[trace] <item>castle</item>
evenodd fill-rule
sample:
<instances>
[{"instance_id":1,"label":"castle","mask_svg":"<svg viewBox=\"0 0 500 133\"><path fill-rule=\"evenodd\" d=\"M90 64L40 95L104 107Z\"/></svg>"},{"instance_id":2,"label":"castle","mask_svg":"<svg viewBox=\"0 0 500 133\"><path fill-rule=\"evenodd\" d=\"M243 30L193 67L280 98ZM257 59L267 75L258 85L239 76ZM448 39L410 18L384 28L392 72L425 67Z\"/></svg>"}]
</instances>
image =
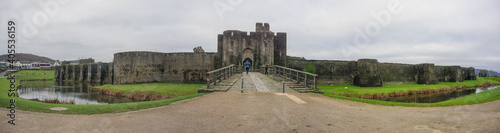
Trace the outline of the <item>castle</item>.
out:
<instances>
[{"instance_id":1,"label":"castle","mask_svg":"<svg viewBox=\"0 0 500 133\"><path fill-rule=\"evenodd\" d=\"M246 32L235 30L227 30L217 36L217 52L206 52L200 47L193 48L193 52L173 53L165 53L141 51L122 52L114 54L114 58L112 63L102 63L71 65L65 65L55 68L55 79L62 81L78 81L89 82L93 84L127 84L157 82L182 83L206 83L206 73L219 68L233 64L240 65L247 61L251 62L251 69L258 69L262 66L267 64L284 66L300 70L304 67L306 63L311 63L316 67L319 85L329 85L352 84L359 86L381 86L384 84L397 84L408 83L431 84L442 82L460 82L464 80L475 80L474 68L462 68L459 66L434 66L434 64L420 64L414 65L408 64L380 63L374 59L360 59L356 61L312 60L287 60L287 34L282 32L275 33L271 31L268 23L257 23L255 32Z\"/></svg>"}]
</instances>

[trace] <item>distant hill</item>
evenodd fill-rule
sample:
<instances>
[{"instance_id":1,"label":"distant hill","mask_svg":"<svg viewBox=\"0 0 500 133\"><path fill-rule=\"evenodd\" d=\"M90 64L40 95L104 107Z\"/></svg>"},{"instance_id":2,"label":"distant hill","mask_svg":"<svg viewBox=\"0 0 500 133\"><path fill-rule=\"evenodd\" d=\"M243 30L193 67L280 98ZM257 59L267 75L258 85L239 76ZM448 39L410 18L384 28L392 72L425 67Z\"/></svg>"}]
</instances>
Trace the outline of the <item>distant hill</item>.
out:
<instances>
[{"instance_id":1,"label":"distant hill","mask_svg":"<svg viewBox=\"0 0 500 133\"><path fill-rule=\"evenodd\" d=\"M54 61L53 59L46 57L31 54L21 53L16 53L16 60L21 62L22 63L40 62L50 62ZM0 61L7 61L8 59L8 54L3 54L5 55L0 55Z\"/></svg>"},{"instance_id":2,"label":"distant hill","mask_svg":"<svg viewBox=\"0 0 500 133\"><path fill-rule=\"evenodd\" d=\"M486 70L484 69L475 69L475 73L478 73L482 70ZM499 76L500 76L500 73L495 71L493 71L494 75ZM489 71L489 70L488 69L488 71Z\"/></svg>"}]
</instances>

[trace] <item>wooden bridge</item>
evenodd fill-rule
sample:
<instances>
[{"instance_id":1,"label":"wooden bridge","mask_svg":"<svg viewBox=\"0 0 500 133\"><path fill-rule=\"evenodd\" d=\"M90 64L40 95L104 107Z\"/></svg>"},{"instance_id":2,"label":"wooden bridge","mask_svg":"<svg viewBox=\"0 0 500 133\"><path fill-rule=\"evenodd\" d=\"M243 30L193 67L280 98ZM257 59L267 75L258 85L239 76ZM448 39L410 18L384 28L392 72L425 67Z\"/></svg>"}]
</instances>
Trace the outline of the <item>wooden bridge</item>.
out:
<instances>
[{"instance_id":1,"label":"wooden bridge","mask_svg":"<svg viewBox=\"0 0 500 133\"><path fill-rule=\"evenodd\" d=\"M268 74L265 74L265 70L264 66L260 67L256 72L251 72L247 74L242 66L231 65L215 70L211 71L206 74L207 80L207 86L203 87L198 90L199 93L205 92L284 92L288 93L321 92L317 87L317 79L318 75L302 71L275 65L269 66L268 70Z\"/></svg>"}]
</instances>

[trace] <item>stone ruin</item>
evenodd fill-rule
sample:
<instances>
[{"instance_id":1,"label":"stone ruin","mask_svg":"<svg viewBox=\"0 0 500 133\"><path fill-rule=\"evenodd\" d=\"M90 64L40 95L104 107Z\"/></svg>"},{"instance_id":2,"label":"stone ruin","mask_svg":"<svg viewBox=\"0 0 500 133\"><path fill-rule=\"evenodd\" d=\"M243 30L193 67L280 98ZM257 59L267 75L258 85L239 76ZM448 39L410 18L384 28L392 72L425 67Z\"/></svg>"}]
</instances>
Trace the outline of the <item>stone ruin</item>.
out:
<instances>
[{"instance_id":1,"label":"stone ruin","mask_svg":"<svg viewBox=\"0 0 500 133\"><path fill-rule=\"evenodd\" d=\"M264 64L284 66L303 71L303 67L308 63L312 63L315 67L319 85L346 85L353 84L358 86L367 87L381 86L384 84L405 84L409 83L428 84L435 84L439 82L460 82L464 80L476 80L474 68L463 68L459 66L437 66L429 63L413 65L409 64L387 63L380 63L375 59L360 59L356 61L314 60L287 60L287 34L283 32L275 33L271 31L268 23L256 23L256 27L255 32L247 32L236 30L227 30L217 36L217 52L205 52L201 46L195 47L192 52L176 53L165 53L142 51L114 53L113 63L91 63L76 65L64 65L56 67L55 72L55 79L63 81L77 81L97 83L128 84L156 82L183 83L206 83L206 73L208 72L231 64L240 65L247 61L252 62L251 69L257 69Z\"/></svg>"},{"instance_id":2,"label":"stone ruin","mask_svg":"<svg viewBox=\"0 0 500 133\"><path fill-rule=\"evenodd\" d=\"M201 48L203 47L200 46L193 48L193 52L196 53L204 53L205 51Z\"/></svg>"}]
</instances>

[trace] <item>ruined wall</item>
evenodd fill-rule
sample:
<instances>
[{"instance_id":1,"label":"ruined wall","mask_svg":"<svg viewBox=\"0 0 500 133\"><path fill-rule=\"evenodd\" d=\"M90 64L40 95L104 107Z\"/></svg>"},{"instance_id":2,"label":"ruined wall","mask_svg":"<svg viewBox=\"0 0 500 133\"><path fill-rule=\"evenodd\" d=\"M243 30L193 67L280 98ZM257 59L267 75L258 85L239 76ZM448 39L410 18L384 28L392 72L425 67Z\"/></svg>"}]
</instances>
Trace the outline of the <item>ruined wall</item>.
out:
<instances>
[{"instance_id":1,"label":"ruined wall","mask_svg":"<svg viewBox=\"0 0 500 133\"><path fill-rule=\"evenodd\" d=\"M384 84L412 84L416 83L416 78L417 73L415 65L408 64L388 63L380 63L379 66L381 76L383 80Z\"/></svg>"},{"instance_id":2,"label":"ruined wall","mask_svg":"<svg viewBox=\"0 0 500 133\"><path fill-rule=\"evenodd\" d=\"M73 76L72 77L73 71L71 67L72 66L66 66L65 69L65 79L70 80L71 80Z\"/></svg>"},{"instance_id":3,"label":"ruined wall","mask_svg":"<svg viewBox=\"0 0 500 133\"><path fill-rule=\"evenodd\" d=\"M88 82L88 66L90 65L86 64L80 64L80 73L81 77L80 77L79 81L86 82Z\"/></svg>"},{"instance_id":4,"label":"ruined wall","mask_svg":"<svg viewBox=\"0 0 500 133\"><path fill-rule=\"evenodd\" d=\"M55 66L54 69L54 80L56 80L60 79L60 76L61 72L60 74L61 68L61 66Z\"/></svg>"},{"instance_id":5,"label":"ruined wall","mask_svg":"<svg viewBox=\"0 0 500 133\"><path fill-rule=\"evenodd\" d=\"M357 61L345 61L323 60L288 60L288 66L293 69L302 70L307 63L312 63L316 69L316 74L318 74L318 85L347 85L345 84L361 86L380 86L384 84L409 84L413 83L426 84L435 84L439 82L461 82L464 80L475 80L474 68L462 68L459 66L436 66L433 64L421 64L415 65L409 64L387 63L379 63L374 59L361 59Z\"/></svg>"},{"instance_id":6,"label":"ruined wall","mask_svg":"<svg viewBox=\"0 0 500 133\"><path fill-rule=\"evenodd\" d=\"M73 65L71 66L73 70L73 76L72 80L75 81L79 80L80 76L81 76L80 72L80 68L79 65Z\"/></svg>"},{"instance_id":7,"label":"ruined wall","mask_svg":"<svg viewBox=\"0 0 500 133\"><path fill-rule=\"evenodd\" d=\"M356 66L357 70L354 74L355 76L354 81L354 85L364 87L381 87L383 84L382 78L380 75L379 64L377 60L375 59L359 59Z\"/></svg>"},{"instance_id":8,"label":"ruined wall","mask_svg":"<svg viewBox=\"0 0 500 133\"><path fill-rule=\"evenodd\" d=\"M435 66L435 74L439 82L462 82L465 78L466 75L465 74L460 66Z\"/></svg>"},{"instance_id":9,"label":"ruined wall","mask_svg":"<svg viewBox=\"0 0 500 133\"><path fill-rule=\"evenodd\" d=\"M462 68L462 69L464 72L464 80L476 80L475 72L475 68L471 67L467 67L469 68Z\"/></svg>"},{"instance_id":10,"label":"ruined wall","mask_svg":"<svg viewBox=\"0 0 500 133\"><path fill-rule=\"evenodd\" d=\"M210 71L215 69L215 63L217 59L217 53L169 53L147 52L123 52L114 54L113 67L113 84L125 84L142 83L157 82L180 83L206 83L205 74Z\"/></svg>"},{"instance_id":11,"label":"ruined wall","mask_svg":"<svg viewBox=\"0 0 500 133\"><path fill-rule=\"evenodd\" d=\"M434 64L425 63L423 64L418 64L417 67L417 83L420 84L436 84L438 83L438 79L436 75L437 74L442 73L440 72L435 72L436 70ZM440 71L439 69L438 71ZM439 74L438 76L440 76Z\"/></svg>"},{"instance_id":12,"label":"ruined wall","mask_svg":"<svg viewBox=\"0 0 500 133\"><path fill-rule=\"evenodd\" d=\"M111 65L108 65L111 63L91 63L93 64L89 64L69 65L70 64L58 66L55 67L55 71L54 80L59 81L81 82L88 82L94 85L107 84L113 83L112 82L112 69ZM99 66L105 66L103 67L97 67Z\"/></svg>"},{"instance_id":13,"label":"ruined wall","mask_svg":"<svg viewBox=\"0 0 500 133\"><path fill-rule=\"evenodd\" d=\"M97 73L97 77L98 77L96 82L102 84L112 84L113 78L113 63L99 63L97 67L99 72Z\"/></svg>"},{"instance_id":14,"label":"ruined wall","mask_svg":"<svg viewBox=\"0 0 500 133\"><path fill-rule=\"evenodd\" d=\"M321 85L340 85L353 84L354 80L354 73L356 66L356 61L341 61L319 60L311 60L307 61L303 60L288 60L288 67L291 68L299 70L303 70L304 66L308 63L310 63L315 66L316 70L316 74L318 74L318 84Z\"/></svg>"},{"instance_id":15,"label":"ruined wall","mask_svg":"<svg viewBox=\"0 0 500 133\"><path fill-rule=\"evenodd\" d=\"M87 81L92 84L96 84L97 82L96 83L97 79L97 74L98 76L97 71L98 73L97 68L97 64L93 63L95 64L88 64L87 79L88 77Z\"/></svg>"}]
</instances>

